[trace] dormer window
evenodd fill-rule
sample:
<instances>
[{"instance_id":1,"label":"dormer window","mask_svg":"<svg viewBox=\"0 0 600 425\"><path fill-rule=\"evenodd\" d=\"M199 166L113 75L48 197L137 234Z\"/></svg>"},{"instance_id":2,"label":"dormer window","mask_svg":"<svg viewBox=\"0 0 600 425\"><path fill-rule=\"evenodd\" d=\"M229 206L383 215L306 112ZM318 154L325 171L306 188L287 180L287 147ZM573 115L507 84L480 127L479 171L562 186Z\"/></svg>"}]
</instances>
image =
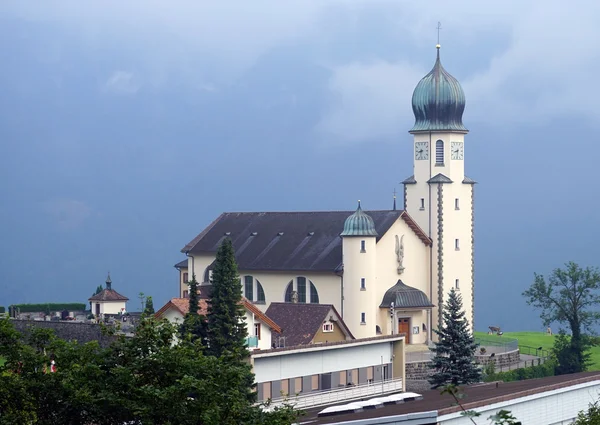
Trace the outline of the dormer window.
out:
<instances>
[{"instance_id":1,"label":"dormer window","mask_svg":"<svg viewBox=\"0 0 600 425\"><path fill-rule=\"evenodd\" d=\"M444 163L444 142L441 140L437 140L436 143L436 165L443 165Z\"/></svg>"},{"instance_id":2,"label":"dormer window","mask_svg":"<svg viewBox=\"0 0 600 425\"><path fill-rule=\"evenodd\" d=\"M324 323L323 326L323 332L332 332L334 331L334 327L333 323Z\"/></svg>"}]
</instances>

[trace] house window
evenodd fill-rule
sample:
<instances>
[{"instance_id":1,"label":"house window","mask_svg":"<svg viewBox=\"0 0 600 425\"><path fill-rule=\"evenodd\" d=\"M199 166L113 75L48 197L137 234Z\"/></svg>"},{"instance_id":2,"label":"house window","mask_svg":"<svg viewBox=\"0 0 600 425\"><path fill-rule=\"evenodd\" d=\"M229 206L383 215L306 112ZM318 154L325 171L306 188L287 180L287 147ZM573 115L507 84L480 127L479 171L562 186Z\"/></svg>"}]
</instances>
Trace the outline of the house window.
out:
<instances>
[{"instance_id":1,"label":"house window","mask_svg":"<svg viewBox=\"0 0 600 425\"><path fill-rule=\"evenodd\" d=\"M259 303L265 303L265 294L262 286L258 280L256 280L256 285L257 293L256 302Z\"/></svg>"},{"instance_id":2,"label":"house window","mask_svg":"<svg viewBox=\"0 0 600 425\"><path fill-rule=\"evenodd\" d=\"M460 289L459 280L460 279L455 279L455 289L459 290Z\"/></svg>"},{"instance_id":3,"label":"house window","mask_svg":"<svg viewBox=\"0 0 600 425\"><path fill-rule=\"evenodd\" d=\"M244 277L245 287L245 296L248 300L253 301L253 282L254 280L252 276L246 276Z\"/></svg>"},{"instance_id":4,"label":"house window","mask_svg":"<svg viewBox=\"0 0 600 425\"><path fill-rule=\"evenodd\" d=\"M188 298L189 294L188 290L184 290L183 293L183 298Z\"/></svg>"},{"instance_id":5,"label":"house window","mask_svg":"<svg viewBox=\"0 0 600 425\"><path fill-rule=\"evenodd\" d=\"M426 199L422 198L420 200L420 210L424 210L425 208L425 200Z\"/></svg>"},{"instance_id":6,"label":"house window","mask_svg":"<svg viewBox=\"0 0 600 425\"><path fill-rule=\"evenodd\" d=\"M436 143L436 165L443 165L444 163L444 142L441 140L437 140Z\"/></svg>"},{"instance_id":7,"label":"house window","mask_svg":"<svg viewBox=\"0 0 600 425\"><path fill-rule=\"evenodd\" d=\"M307 277L297 277L289 282L285 292L284 301L287 302L292 302L292 296L294 291L296 291L298 296L298 303L307 303L307 296L308 294L308 302L315 304L319 304L319 297L318 292L315 286L312 281L308 280L309 286L309 293L307 294Z\"/></svg>"},{"instance_id":8,"label":"house window","mask_svg":"<svg viewBox=\"0 0 600 425\"><path fill-rule=\"evenodd\" d=\"M259 341L261 338L261 324L259 323L255 323L254 326L254 334L257 338Z\"/></svg>"},{"instance_id":9,"label":"house window","mask_svg":"<svg viewBox=\"0 0 600 425\"><path fill-rule=\"evenodd\" d=\"M459 198L455 198L455 210L459 210L460 209L459 204Z\"/></svg>"},{"instance_id":10,"label":"house window","mask_svg":"<svg viewBox=\"0 0 600 425\"><path fill-rule=\"evenodd\" d=\"M460 250L459 239L455 239L455 250Z\"/></svg>"},{"instance_id":11,"label":"house window","mask_svg":"<svg viewBox=\"0 0 600 425\"><path fill-rule=\"evenodd\" d=\"M361 240L361 252L366 252L366 242L365 240Z\"/></svg>"},{"instance_id":12,"label":"house window","mask_svg":"<svg viewBox=\"0 0 600 425\"><path fill-rule=\"evenodd\" d=\"M323 332L333 332L334 328L334 325L331 323L324 323L323 326Z\"/></svg>"},{"instance_id":13,"label":"house window","mask_svg":"<svg viewBox=\"0 0 600 425\"><path fill-rule=\"evenodd\" d=\"M184 272L183 275L183 282L186 283L188 282L188 272Z\"/></svg>"},{"instance_id":14,"label":"house window","mask_svg":"<svg viewBox=\"0 0 600 425\"><path fill-rule=\"evenodd\" d=\"M361 315L361 324L366 324L366 313L362 312Z\"/></svg>"},{"instance_id":15,"label":"house window","mask_svg":"<svg viewBox=\"0 0 600 425\"><path fill-rule=\"evenodd\" d=\"M365 278L361 278L360 289L362 290L366 290L366 280Z\"/></svg>"}]
</instances>

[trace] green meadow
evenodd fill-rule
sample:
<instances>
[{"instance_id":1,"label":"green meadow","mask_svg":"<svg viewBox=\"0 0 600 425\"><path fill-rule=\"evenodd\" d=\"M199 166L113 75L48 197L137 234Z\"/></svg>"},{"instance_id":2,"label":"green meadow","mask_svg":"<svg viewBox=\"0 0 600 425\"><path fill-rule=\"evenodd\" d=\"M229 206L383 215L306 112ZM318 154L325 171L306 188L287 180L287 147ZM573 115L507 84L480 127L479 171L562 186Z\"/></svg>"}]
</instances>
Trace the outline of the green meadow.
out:
<instances>
[{"instance_id":1,"label":"green meadow","mask_svg":"<svg viewBox=\"0 0 600 425\"><path fill-rule=\"evenodd\" d=\"M503 340L517 339L521 352L527 354L528 351L527 346L534 349L540 347L546 350L550 350L552 348L554 341L554 335L548 335L543 332L506 332L501 336L493 335L489 335L485 332L475 332L476 337L486 340L496 341L501 344ZM596 346L591 348L591 357L592 365L590 366L590 370L600 370L600 347Z\"/></svg>"}]
</instances>

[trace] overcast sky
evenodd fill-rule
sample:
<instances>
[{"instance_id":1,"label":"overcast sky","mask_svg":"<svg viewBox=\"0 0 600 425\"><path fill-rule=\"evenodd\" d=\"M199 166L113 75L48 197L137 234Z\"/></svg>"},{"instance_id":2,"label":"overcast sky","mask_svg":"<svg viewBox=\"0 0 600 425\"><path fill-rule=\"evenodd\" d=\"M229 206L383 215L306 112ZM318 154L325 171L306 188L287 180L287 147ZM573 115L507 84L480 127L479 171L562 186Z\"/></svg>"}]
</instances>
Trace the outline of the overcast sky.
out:
<instances>
[{"instance_id":1,"label":"overcast sky","mask_svg":"<svg viewBox=\"0 0 600 425\"><path fill-rule=\"evenodd\" d=\"M537 313L526 308L521 293L532 281L534 272L546 274L570 259L584 266L600 266L596 243L599 223L595 170L600 152L597 70L600 65L599 35L600 3L589 1L420 2L391 0L222 1L66 1L0 3L0 235L0 306L18 302L85 301L111 270L114 288L133 299L141 291L154 296L156 306L177 294L177 271L171 267L184 256L178 251L222 211L308 210L353 209L358 198L367 210L390 208L393 189L413 172L410 128L414 120L409 102L415 85L431 68L435 59L436 25L441 20L442 63L462 84L468 101L463 123L470 129L465 150L467 174L479 182L476 188L476 328L499 325L507 329L542 329Z\"/></svg>"}]
</instances>

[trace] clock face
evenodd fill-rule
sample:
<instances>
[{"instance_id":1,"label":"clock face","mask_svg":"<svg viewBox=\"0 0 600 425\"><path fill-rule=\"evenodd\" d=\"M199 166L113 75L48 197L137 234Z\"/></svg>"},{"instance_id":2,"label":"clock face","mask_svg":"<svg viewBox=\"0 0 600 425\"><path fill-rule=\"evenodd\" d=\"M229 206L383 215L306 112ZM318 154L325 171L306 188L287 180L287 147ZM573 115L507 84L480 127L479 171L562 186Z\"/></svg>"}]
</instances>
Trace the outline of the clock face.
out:
<instances>
[{"instance_id":1,"label":"clock face","mask_svg":"<svg viewBox=\"0 0 600 425\"><path fill-rule=\"evenodd\" d=\"M428 142L416 142L415 145L415 159L418 160L428 160L429 156L429 149Z\"/></svg>"},{"instance_id":2,"label":"clock face","mask_svg":"<svg viewBox=\"0 0 600 425\"><path fill-rule=\"evenodd\" d=\"M464 158L464 154L463 143L461 142L451 142L451 159L454 160L463 160Z\"/></svg>"}]
</instances>

